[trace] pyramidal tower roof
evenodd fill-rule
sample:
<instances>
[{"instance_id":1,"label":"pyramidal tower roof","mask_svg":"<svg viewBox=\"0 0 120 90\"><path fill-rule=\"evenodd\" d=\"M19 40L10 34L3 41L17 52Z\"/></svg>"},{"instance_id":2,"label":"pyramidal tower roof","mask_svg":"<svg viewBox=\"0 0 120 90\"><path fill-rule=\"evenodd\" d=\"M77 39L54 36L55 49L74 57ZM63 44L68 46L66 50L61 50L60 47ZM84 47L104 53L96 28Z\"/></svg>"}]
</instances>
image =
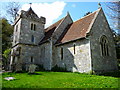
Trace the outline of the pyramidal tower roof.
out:
<instances>
[{"instance_id":1,"label":"pyramidal tower roof","mask_svg":"<svg viewBox=\"0 0 120 90\"><path fill-rule=\"evenodd\" d=\"M15 25L20 19L21 18L25 18L29 20L31 20L44 24L46 23L46 18L41 16L39 18L38 16L34 11L31 6L30 6L28 10L27 11L21 10L21 11L17 17L16 18L13 25Z\"/></svg>"},{"instance_id":2,"label":"pyramidal tower roof","mask_svg":"<svg viewBox=\"0 0 120 90\"><path fill-rule=\"evenodd\" d=\"M32 8L30 7L27 12L27 16L32 15L36 16L37 17L39 16L34 12Z\"/></svg>"}]
</instances>

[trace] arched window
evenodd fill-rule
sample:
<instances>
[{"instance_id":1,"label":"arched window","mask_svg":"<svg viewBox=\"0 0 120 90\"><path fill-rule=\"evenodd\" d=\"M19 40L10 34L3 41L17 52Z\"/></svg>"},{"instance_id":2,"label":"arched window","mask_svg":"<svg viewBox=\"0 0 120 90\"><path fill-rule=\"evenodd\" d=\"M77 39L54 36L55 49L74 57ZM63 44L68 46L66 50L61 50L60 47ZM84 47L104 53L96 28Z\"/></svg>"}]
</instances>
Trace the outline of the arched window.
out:
<instances>
[{"instance_id":1,"label":"arched window","mask_svg":"<svg viewBox=\"0 0 120 90\"><path fill-rule=\"evenodd\" d=\"M107 38L104 34L100 39L101 48L102 56L109 56L109 46Z\"/></svg>"},{"instance_id":2,"label":"arched window","mask_svg":"<svg viewBox=\"0 0 120 90\"><path fill-rule=\"evenodd\" d=\"M18 55L20 56L21 52L21 47L18 47L16 50Z\"/></svg>"},{"instance_id":3,"label":"arched window","mask_svg":"<svg viewBox=\"0 0 120 90\"><path fill-rule=\"evenodd\" d=\"M31 23L31 30L33 30L33 23Z\"/></svg>"},{"instance_id":4,"label":"arched window","mask_svg":"<svg viewBox=\"0 0 120 90\"><path fill-rule=\"evenodd\" d=\"M36 24L31 23L31 30L34 30L35 32L36 28Z\"/></svg>"},{"instance_id":5,"label":"arched window","mask_svg":"<svg viewBox=\"0 0 120 90\"><path fill-rule=\"evenodd\" d=\"M31 41L32 42L34 42L34 36L32 34Z\"/></svg>"},{"instance_id":6,"label":"arched window","mask_svg":"<svg viewBox=\"0 0 120 90\"><path fill-rule=\"evenodd\" d=\"M36 24L34 24L34 32L36 29Z\"/></svg>"}]
</instances>

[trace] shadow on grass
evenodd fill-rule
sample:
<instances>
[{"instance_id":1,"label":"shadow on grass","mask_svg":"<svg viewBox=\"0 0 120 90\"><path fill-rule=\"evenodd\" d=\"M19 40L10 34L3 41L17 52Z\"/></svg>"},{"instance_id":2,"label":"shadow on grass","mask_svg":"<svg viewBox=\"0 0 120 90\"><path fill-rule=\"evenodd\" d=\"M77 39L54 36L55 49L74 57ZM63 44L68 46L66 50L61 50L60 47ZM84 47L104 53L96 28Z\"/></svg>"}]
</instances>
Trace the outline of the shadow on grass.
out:
<instances>
[{"instance_id":1,"label":"shadow on grass","mask_svg":"<svg viewBox=\"0 0 120 90\"><path fill-rule=\"evenodd\" d=\"M43 74L37 73L28 73L28 75L41 75Z\"/></svg>"},{"instance_id":2,"label":"shadow on grass","mask_svg":"<svg viewBox=\"0 0 120 90\"><path fill-rule=\"evenodd\" d=\"M120 69L119 71L111 72L100 74L100 76L110 76L119 78L120 76Z\"/></svg>"},{"instance_id":3,"label":"shadow on grass","mask_svg":"<svg viewBox=\"0 0 120 90\"><path fill-rule=\"evenodd\" d=\"M12 75L21 74L34 75L42 75L42 74L37 72L33 73L23 72L5 72L7 73L2 73L2 75Z\"/></svg>"}]
</instances>

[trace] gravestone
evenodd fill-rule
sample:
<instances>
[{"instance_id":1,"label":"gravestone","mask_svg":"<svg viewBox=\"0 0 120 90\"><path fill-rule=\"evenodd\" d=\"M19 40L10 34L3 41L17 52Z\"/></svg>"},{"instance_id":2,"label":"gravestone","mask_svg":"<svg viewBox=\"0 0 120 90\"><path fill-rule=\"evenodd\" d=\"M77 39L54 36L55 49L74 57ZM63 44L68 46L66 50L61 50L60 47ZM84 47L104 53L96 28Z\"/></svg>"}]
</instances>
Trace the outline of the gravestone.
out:
<instances>
[{"instance_id":1,"label":"gravestone","mask_svg":"<svg viewBox=\"0 0 120 90\"><path fill-rule=\"evenodd\" d=\"M33 64L30 64L29 67L29 73L34 73L37 66Z\"/></svg>"}]
</instances>

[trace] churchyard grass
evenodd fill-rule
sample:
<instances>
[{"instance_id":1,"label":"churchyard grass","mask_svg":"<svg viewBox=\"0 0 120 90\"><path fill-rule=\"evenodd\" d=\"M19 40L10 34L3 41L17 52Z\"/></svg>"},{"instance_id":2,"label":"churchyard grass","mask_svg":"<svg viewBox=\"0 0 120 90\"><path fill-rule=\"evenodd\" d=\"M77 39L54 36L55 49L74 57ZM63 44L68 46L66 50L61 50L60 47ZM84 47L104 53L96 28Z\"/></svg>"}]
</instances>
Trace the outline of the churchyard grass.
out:
<instances>
[{"instance_id":1,"label":"churchyard grass","mask_svg":"<svg viewBox=\"0 0 120 90\"><path fill-rule=\"evenodd\" d=\"M2 87L5 88L118 88L118 77L106 76L93 75L85 74L76 73L66 72L36 72L35 74L21 73L3 73L2 76ZM14 77L17 79L9 81L8 81L4 79L6 77Z\"/></svg>"}]
</instances>

